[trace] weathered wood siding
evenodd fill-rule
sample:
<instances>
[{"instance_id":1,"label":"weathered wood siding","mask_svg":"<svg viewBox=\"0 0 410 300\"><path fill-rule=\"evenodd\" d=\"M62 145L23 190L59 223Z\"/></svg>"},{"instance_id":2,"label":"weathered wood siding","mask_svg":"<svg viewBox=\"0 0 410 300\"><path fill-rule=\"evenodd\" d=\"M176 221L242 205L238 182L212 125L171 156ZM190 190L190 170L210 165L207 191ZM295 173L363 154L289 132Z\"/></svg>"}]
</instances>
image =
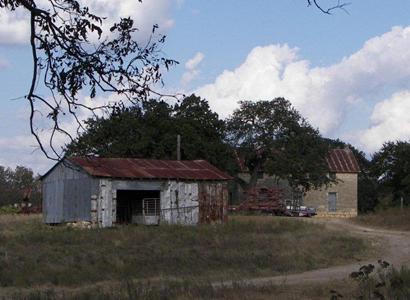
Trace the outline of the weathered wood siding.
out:
<instances>
[{"instance_id":1,"label":"weathered wood siding","mask_svg":"<svg viewBox=\"0 0 410 300\"><path fill-rule=\"evenodd\" d=\"M92 209L95 211L93 222L100 227L110 227L116 221L116 199L118 190L159 190L160 194L161 214L160 223L188 225L194 225L201 223L224 222L227 217L227 210L228 192L226 183L206 183L170 181L143 181L121 180L99 179L99 192Z\"/></svg>"},{"instance_id":2,"label":"weathered wood siding","mask_svg":"<svg viewBox=\"0 0 410 300\"><path fill-rule=\"evenodd\" d=\"M71 168L64 164L60 163L43 179L42 183L43 205L43 219L45 223L56 223L80 221L91 221L91 195L96 193L98 189L98 181L85 173L73 168Z\"/></svg>"},{"instance_id":3,"label":"weathered wood siding","mask_svg":"<svg viewBox=\"0 0 410 300\"><path fill-rule=\"evenodd\" d=\"M161 194L161 222L171 224L178 224L191 225L198 224L199 207L198 188L198 183L181 182L173 181L168 181L163 187Z\"/></svg>"},{"instance_id":4,"label":"weathered wood siding","mask_svg":"<svg viewBox=\"0 0 410 300\"><path fill-rule=\"evenodd\" d=\"M122 180L102 178L98 180L98 192L95 198L91 201L92 205L91 219L92 223L96 224L100 227L111 227L116 222L117 194L117 190L151 190L149 191L156 190L161 191L164 187L164 181L153 181L131 180Z\"/></svg>"},{"instance_id":5,"label":"weathered wood siding","mask_svg":"<svg viewBox=\"0 0 410 300\"><path fill-rule=\"evenodd\" d=\"M223 222L227 221L228 190L227 183L213 183L203 182L199 184L199 223L204 223Z\"/></svg>"}]
</instances>

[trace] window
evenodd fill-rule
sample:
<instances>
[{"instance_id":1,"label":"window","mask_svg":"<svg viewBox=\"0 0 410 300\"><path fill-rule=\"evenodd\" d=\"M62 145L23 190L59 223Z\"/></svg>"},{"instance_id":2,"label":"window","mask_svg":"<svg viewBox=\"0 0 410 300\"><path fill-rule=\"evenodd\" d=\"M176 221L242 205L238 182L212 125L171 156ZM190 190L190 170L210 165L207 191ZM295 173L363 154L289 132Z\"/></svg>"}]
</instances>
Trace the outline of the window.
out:
<instances>
[{"instance_id":1,"label":"window","mask_svg":"<svg viewBox=\"0 0 410 300\"><path fill-rule=\"evenodd\" d=\"M329 192L328 195L328 211L331 212L335 212L337 209L337 193L335 192Z\"/></svg>"}]
</instances>

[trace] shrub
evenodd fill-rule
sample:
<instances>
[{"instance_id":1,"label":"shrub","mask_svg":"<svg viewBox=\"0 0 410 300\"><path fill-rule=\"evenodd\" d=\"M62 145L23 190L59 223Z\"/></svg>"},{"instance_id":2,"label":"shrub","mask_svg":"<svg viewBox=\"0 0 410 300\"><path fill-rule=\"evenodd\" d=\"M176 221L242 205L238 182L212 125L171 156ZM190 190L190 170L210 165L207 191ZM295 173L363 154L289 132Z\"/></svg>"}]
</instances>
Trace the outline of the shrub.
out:
<instances>
[{"instance_id":1,"label":"shrub","mask_svg":"<svg viewBox=\"0 0 410 300\"><path fill-rule=\"evenodd\" d=\"M410 299L410 269L403 267L399 270L395 268L385 261L379 260L377 267L372 264L364 265L356 272L351 272L350 277L359 284L354 294L354 299L366 300L375 299L394 299L401 300ZM336 291L332 290L330 299L333 300L342 299L343 295Z\"/></svg>"},{"instance_id":2,"label":"shrub","mask_svg":"<svg viewBox=\"0 0 410 300\"><path fill-rule=\"evenodd\" d=\"M5 206L1 206L0 209L0 215L13 214L17 214L19 211L19 209L14 207L15 206L9 205Z\"/></svg>"}]
</instances>

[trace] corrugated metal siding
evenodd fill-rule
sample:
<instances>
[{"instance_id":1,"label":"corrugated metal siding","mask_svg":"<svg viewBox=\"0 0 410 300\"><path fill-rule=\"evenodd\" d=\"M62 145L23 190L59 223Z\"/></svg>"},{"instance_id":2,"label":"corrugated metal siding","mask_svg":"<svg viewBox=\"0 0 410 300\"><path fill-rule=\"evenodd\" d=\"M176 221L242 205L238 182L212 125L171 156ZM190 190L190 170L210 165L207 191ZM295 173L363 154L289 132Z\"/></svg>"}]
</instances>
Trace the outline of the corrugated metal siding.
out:
<instances>
[{"instance_id":1,"label":"corrugated metal siding","mask_svg":"<svg viewBox=\"0 0 410 300\"><path fill-rule=\"evenodd\" d=\"M91 180L77 179L67 179L64 181L63 206L63 217L64 221L68 222L81 221L90 221L91 199L91 190L92 184Z\"/></svg>"},{"instance_id":2,"label":"corrugated metal siding","mask_svg":"<svg viewBox=\"0 0 410 300\"><path fill-rule=\"evenodd\" d=\"M43 182L42 188L43 202L43 221L46 223L58 223L62 222L63 218L63 205L64 189L64 185L63 181L55 181L53 182Z\"/></svg>"},{"instance_id":3,"label":"corrugated metal siding","mask_svg":"<svg viewBox=\"0 0 410 300\"><path fill-rule=\"evenodd\" d=\"M71 168L63 164L59 164L44 178L42 183L43 197L43 218L45 223L57 223L75 221L90 221L91 217L90 213L91 207L91 195L96 193L98 181L80 170Z\"/></svg>"},{"instance_id":4,"label":"corrugated metal siding","mask_svg":"<svg viewBox=\"0 0 410 300\"><path fill-rule=\"evenodd\" d=\"M227 222L228 191L226 183L199 183L199 223Z\"/></svg>"}]
</instances>

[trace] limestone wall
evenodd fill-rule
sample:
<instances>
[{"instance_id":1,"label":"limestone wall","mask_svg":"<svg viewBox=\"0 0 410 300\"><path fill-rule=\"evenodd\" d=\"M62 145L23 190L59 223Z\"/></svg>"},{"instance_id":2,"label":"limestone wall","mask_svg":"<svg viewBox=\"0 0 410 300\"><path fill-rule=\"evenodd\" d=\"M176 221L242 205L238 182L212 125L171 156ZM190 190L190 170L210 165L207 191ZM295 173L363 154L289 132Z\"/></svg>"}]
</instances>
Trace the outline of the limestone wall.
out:
<instances>
[{"instance_id":1,"label":"limestone wall","mask_svg":"<svg viewBox=\"0 0 410 300\"><path fill-rule=\"evenodd\" d=\"M316 208L318 216L327 217L353 217L357 216L358 197L357 194L357 173L339 173L335 175L338 183L322 189L309 191L304 197L304 205L310 207ZM337 193L336 207L336 211L329 211L328 196L329 193Z\"/></svg>"}]
</instances>

